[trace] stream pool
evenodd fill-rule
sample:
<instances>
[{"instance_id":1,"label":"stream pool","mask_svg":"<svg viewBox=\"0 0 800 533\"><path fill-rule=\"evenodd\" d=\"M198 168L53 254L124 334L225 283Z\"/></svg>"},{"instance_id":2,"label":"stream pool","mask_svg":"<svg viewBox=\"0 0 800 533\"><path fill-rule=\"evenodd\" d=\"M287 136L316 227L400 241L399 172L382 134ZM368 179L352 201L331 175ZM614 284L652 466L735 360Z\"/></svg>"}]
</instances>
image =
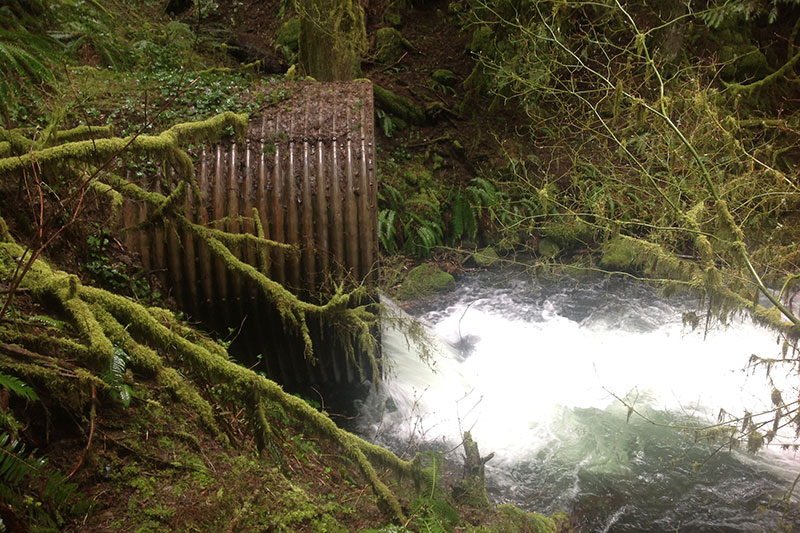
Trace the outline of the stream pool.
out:
<instances>
[{"instance_id":1,"label":"stream pool","mask_svg":"<svg viewBox=\"0 0 800 533\"><path fill-rule=\"evenodd\" d=\"M796 455L794 429L787 426L758 454L747 453L746 442L732 448L724 430L702 432L697 429L746 414L770 411L773 388L779 389L791 408L797 396L797 375L776 365L768 379L762 370L747 368L751 356L780 357L781 345L776 334L740 317L706 323L697 302L688 298L666 299L646 284L619 278L552 283L537 281L519 273L487 273L464 279L455 291L417 307L412 318L387 300L382 346L392 368L385 382L361 404L358 431L366 438L400 452L427 446L449 451L448 460L459 461L461 432L470 429L483 454L496 453L487 466L487 487L494 503L510 502L525 509L545 513L568 510L580 531L769 531L787 524L800 525L794 498L787 504L783 499L800 471L800 455ZM700 317L697 330L684 324L685 318Z\"/></svg>"}]
</instances>

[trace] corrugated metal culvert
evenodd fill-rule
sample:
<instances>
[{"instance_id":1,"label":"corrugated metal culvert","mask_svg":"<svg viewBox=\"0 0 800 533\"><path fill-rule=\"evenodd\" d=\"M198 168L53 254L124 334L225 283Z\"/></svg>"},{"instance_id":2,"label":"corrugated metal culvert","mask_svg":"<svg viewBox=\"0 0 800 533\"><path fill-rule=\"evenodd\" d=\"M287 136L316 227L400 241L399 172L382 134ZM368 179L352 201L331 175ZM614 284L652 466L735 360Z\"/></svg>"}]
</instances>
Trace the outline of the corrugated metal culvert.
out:
<instances>
[{"instance_id":1,"label":"corrugated metal culvert","mask_svg":"<svg viewBox=\"0 0 800 533\"><path fill-rule=\"evenodd\" d=\"M225 143L192 149L202 203L189 199L185 211L193 221L229 231L254 233L253 208L257 208L266 238L298 246L299 254L276 249L261 258L252 247L241 245L235 254L305 299L316 300L336 283L372 283L377 277L377 215L372 85L368 82L336 83L306 83L281 85L282 99L261 109L261 116L251 120L245 144ZM309 324L319 362L312 366L303 356L302 341L286 334L276 312L247 280L227 271L221 261L214 258L204 243L187 234L159 230L130 232L126 237L126 246L140 252L145 268L155 272L183 309L219 332L243 326L231 350L238 354L262 354L266 373L290 388L355 384L361 381L358 370L326 341L333 333L311 320ZM145 219L146 206L130 202L123 207L123 222L126 227ZM169 178L152 179L147 185L160 192L172 187ZM371 376L363 353L360 362L368 380Z\"/></svg>"}]
</instances>

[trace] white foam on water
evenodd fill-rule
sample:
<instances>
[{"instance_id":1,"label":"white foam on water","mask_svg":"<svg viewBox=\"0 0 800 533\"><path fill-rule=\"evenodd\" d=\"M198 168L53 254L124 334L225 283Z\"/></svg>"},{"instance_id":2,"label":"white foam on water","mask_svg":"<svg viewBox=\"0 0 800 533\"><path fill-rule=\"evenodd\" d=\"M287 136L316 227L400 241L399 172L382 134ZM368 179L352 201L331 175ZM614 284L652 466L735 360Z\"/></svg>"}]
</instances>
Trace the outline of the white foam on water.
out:
<instances>
[{"instance_id":1,"label":"white foam on water","mask_svg":"<svg viewBox=\"0 0 800 533\"><path fill-rule=\"evenodd\" d=\"M705 333L686 329L675 315L650 331L632 331L602 323L584 325L552 313L537 322L505 317L490 305L468 307L462 304L448 308L431 327L440 341L436 346L437 357L433 370L418 358L413 341L409 350L404 333L390 326L383 332L384 352L393 359L393 371L387 385L401 412L394 416L414 421L407 429L414 429L427 438L445 437L458 443L460 429L470 429L481 446L511 460L540 448L548 439L547 427L560 408L592 407L603 409L623 399L632 405L667 410L677 410L713 420L721 407L734 414L755 413L770 409L771 386L760 371L752 375L746 370L751 354L773 357L778 350L775 334L744 319L727 327ZM463 357L450 345L457 345L465 334L473 340L470 353ZM778 387L786 387L787 377L778 371L772 373Z\"/></svg>"}]
</instances>

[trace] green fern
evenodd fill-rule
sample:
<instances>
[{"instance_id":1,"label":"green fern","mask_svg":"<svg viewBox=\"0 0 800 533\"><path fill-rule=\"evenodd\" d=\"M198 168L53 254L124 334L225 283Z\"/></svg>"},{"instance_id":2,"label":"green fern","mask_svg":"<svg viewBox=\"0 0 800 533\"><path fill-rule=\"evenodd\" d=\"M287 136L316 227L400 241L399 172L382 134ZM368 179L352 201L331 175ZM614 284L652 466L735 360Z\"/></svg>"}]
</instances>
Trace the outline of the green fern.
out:
<instances>
[{"instance_id":1,"label":"green fern","mask_svg":"<svg viewBox=\"0 0 800 533\"><path fill-rule=\"evenodd\" d=\"M391 138L398 127L398 124L387 114L383 110L375 108L377 109L375 111L378 124L386 137Z\"/></svg>"},{"instance_id":2,"label":"green fern","mask_svg":"<svg viewBox=\"0 0 800 533\"><path fill-rule=\"evenodd\" d=\"M47 460L36 456L36 450L26 453L24 444L17 440L13 440L9 434L2 432L0 436L0 501L9 505L13 503L18 489L24 487L27 496L38 479L44 483L39 496L48 505L55 516L59 515L60 511L73 502L77 493L77 485L68 481L65 476L56 471L45 472L44 469L47 464ZM43 516L37 517L41 520L56 524L45 510L37 508Z\"/></svg>"},{"instance_id":3,"label":"green fern","mask_svg":"<svg viewBox=\"0 0 800 533\"><path fill-rule=\"evenodd\" d=\"M491 182L484 178L476 177L470 181L470 185L467 187L467 191L472 197L472 199L476 206L483 207L490 207L496 204L502 198L496 187Z\"/></svg>"},{"instance_id":4,"label":"green fern","mask_svg":"<svg viewBox=\"0 0 800 533\"><path fill-rule=\"evenodd\" d=\"M0 389L4 388L8 390L12 393L24 399L32 401L38 401L39 399L35 391L29 386L16 377L0 372Z\"/></svg>"},{"instance_id":5,"label":"green fern","mask_svg":"<svg viewBox=\"0 0 800 533\"><path fill-rule=\"evenodd\" d=\"M410 236L404 246L404 251L422 257L428 257L433 249L437 246L443 244L444 232L442 223L440 219L436 220L423 217L415 213L410 213L406 226L405 233Z\"/></svg>"},{"instance_id":6,"label":"green fern","mask_svg":"<svg viewBox=\"0 0 800 533\"><path fill-rule=\"evenodd\" d=\"M476 238L478 227L477 222L476 211L463 191L456 191L454 199L452 203L452 236L453 240L458 240L463 238L472 239Z\"/></svg>"},{"instance_id":7,"label":"green fern","mask_svg":"<svg viewBox=\"0 0 800 533\"><path fill-rule=\"evenodd\" d=\"M396 210L388 209L381 209L378 214L378 232L380 244L388 254L394 254L397 250L397 234L395 225L397 216Z\"/></svg>"},{"instance_id":8,"label":"green fern","mask_svg":"<svg viewBox=\"0 0 800 533\"><path fill-rule=\"evenodd\" d=\"M381 189L378 193L378 199L380 204L395 211L399 211L405 202L403 196L398 189L387 183L381 184Z\"/></svg>"},{"instance_id":9,"label":"green fern","mask_svg":"<svg viewBox=\"0 0 800 533\"><path fill-rule=\"evenodd\" d=\"M129 408L132 397L132 388L124 381L125 377L127 364L129 361L129 356L121 347L117 346L114 349L113 356L108 369L102 376L103 381L112 387L112 397L121 403L125 408Z\"/></svg>"},{"instance_id":10,"label":"green fern","mask_svg":"<svg viewBox=\"0 0 800 533\"><path fill-rule=\"evenodd\" d=\"M713 6L706 10L700 13L700 17L707 26L713 29L719 28L727 19L734 18L742 18L749 20L755 17L766 14L768 23L772 24L778 19L778 4L799 5L800 1L796 0L774 0L770 2L754 2L750 0L725 0L721 5Z\"/></svg>"},{"instance_id":11,"label":"green fern","mask_svg":"<svg viewBox=\"0 0 800 533\"><path fill-rule=\"evenodd\" d=\"M0 434L0 501L9 501L13 496L12 488L17 487L25 477L39 468L39 464L31 463L29 459L24 458L25 446L19 441L12 440L10 435L4 432Z\"/></svg>"},{"instance_id":12,"label":"green fern","mask_svg":"<svg viewBox=\"0 0 800 533\"><path fill-rule=\"evenodd\" d=\"M48 316L42 315L31 316L28 320L30 322L37 323L49 328L55 329L62 332L66 330L71 329L71 326L66 322L58 320Z\"/></svg>"}]
</instances>

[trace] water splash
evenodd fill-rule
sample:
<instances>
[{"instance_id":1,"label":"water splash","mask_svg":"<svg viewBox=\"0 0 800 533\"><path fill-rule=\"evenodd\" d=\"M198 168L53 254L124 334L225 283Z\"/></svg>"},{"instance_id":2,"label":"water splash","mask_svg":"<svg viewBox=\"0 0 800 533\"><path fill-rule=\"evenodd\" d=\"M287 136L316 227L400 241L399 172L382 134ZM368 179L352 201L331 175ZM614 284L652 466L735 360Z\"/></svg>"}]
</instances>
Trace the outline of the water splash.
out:
<instances>
[{"instance_id":1,"label":"water splash","mask_svg":"<svg viewBox=\"0 0 800 533\"><path fill-rule=\"evenodd\" d=\"M779 520L776 512L757 512L757 508L780 496L799 470L794 454L771 449L757 457L726 448L725 443L695 442L694 431L678 431L669 426L695 427L715 421L720 408L736 414L769 410L772 386L761 374L751 375L745 370L751 355L774 356L779 350L775 334L741 318L724 328L716 324L710 331L693 331L683 325L682 315L695 307L691 300L664 300L645 285L604 280L588 284L544 285L516 279L499 284L480 279L464 285L445 302L420 316L435 337L434 355L427 364L418 357L420 342L404 334L404 328L388 325L383 333L384 352L393 362L393 370L382 391L366 402L361 433L378 442L400 450L417 440L456 448L463 430L470 430L483 451L497 454L487 466L490 492L497 501L511 501L523 507L550 512L566 508L585 515L589 530L633 530L658 521L665 527L693 523L696 531L716 524L723 529L745 527L756 513L762 517L756 530ZM775 386L789 391L792 376L775 374ZM390 324L408 320L390 303L387 312L399 318ZM714 512L700 510L714 505Z\"/></svg>"}]
</instances>

